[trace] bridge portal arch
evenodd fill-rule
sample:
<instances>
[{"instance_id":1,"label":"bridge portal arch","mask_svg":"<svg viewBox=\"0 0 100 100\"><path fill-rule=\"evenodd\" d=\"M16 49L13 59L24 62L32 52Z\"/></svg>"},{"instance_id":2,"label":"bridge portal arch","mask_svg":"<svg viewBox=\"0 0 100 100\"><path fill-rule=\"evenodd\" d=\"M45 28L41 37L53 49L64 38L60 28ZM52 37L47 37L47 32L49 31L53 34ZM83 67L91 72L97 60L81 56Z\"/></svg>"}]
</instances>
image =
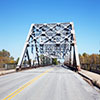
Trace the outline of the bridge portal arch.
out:
<instances>
[{"instance_id":1,"label":"bridge portal arch","mask_svg":"<svg viewBox=\"0 0 100 100\"><path fill-rule=\"evenodd\" d=\"M18 69L22 67L25 67L25 65L30 67L34 65L35 64L41 65L42 63L46 63L48 62L48 64L52 64L52 58L56 58L60 60L64 59L64 64L68 65L66 66L71 66L76 68L79 69L80 69L80 63L77 48L75 33L74 26L73 22L68 22L70 23L56 23L46 24L48 23L40 24L31 24L31 26L26 40L25 43L23 50L21 55L16 69ZM47 61L47 62L43 62L43 59L46 59Z\"/></svg>"}]
</instances>

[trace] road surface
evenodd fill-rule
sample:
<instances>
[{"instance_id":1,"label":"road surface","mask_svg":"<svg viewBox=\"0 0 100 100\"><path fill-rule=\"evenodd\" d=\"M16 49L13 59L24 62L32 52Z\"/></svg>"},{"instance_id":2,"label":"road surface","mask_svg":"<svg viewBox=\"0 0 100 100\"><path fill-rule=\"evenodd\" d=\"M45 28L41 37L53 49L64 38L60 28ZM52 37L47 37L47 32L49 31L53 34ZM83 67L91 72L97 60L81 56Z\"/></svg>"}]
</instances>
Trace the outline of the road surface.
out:
<instances>
[{"instance_id":1,"label":"road surface","mask_svg":"<svg viewBox=\"0 0 100 100\"><path fill-rule=\"evenodd\" d=\"M96 90L86 82L83 80L81 76L80 76L76 73L72 71L67 68L64 68L60 66L49 66L43 68L43 67L35 69L28 70L19 72L6 75L2 76L0 76L0 100L100 100L100 92Z\"/></svg>"}]
</instances>

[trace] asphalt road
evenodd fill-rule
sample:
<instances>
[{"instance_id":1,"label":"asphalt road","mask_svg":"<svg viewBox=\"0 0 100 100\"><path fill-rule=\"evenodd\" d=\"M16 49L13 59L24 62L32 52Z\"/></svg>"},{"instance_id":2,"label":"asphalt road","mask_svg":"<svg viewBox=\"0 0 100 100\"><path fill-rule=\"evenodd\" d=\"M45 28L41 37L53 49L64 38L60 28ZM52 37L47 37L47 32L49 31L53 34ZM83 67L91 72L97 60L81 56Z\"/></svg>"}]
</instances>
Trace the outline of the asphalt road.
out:
<instances>
[{"instance_id":1,"label":"asphalt road","mask_svg":"<svg viewBox=\"0 0 100 100\"><path fill-rule=\"evenodd\" d=\"M66 69L60 66L55 66L57 67L51 66L47 67L28 70L27 71L23 71L6 75L2 76L0 76L0 100L100 100L100 92L95 89L95 88L91 86L86 82L83 80L81 76L76 73L72 71L67 68Z\"/></svg>"}]
</instances>

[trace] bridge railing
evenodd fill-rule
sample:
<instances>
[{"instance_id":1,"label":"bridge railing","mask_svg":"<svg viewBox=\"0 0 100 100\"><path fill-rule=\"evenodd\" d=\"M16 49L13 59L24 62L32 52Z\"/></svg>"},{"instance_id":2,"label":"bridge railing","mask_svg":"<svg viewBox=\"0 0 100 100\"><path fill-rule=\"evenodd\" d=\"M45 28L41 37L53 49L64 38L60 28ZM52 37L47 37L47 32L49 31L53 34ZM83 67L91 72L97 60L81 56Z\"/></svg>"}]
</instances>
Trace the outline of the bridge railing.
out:
<instances>
[{"instance_id":1,"label":"bridge railing","mask_svg":"<svg viewBox=\"0 0 100 100\"><path fill-rule=\"evenodd\" d=\"M81 68L86 70L94 72L100 74L100 64L81 64Z\"/></svg>"},{"instance_id":2,"label":"bridge railing","mask_svg":"<svg viewBox=\"0 0 100 100\"><path fill-rule=\"evenodd\" d=\"M5 70L15 69L17 65L18 64L4 64L3 66Z\"/></svg>"}]
</instances>

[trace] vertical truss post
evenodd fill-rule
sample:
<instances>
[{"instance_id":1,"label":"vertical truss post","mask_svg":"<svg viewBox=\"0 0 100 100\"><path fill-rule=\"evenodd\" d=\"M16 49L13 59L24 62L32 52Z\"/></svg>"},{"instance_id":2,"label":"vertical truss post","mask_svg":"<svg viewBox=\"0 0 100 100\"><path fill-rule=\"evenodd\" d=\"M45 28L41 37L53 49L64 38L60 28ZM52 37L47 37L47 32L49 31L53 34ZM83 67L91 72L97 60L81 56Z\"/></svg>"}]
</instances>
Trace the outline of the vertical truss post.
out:
<instances>
[{"instance_id":1,"label":"vertical truss post","mask_svg":"<svg viewBox=\"0 0 100 100\"><path fill-rule=\"evenodd\" d=\"M73 66L73 46L71 44L71 66Z\"/></svg>"},{"instance_id":2,"label":"vertical truss post","mask_svg":"<svg viewBox=\"0 0 100 100\"><path fill-rule=\"evenodd\" d=\"M74 55L73 53L74 57L74 61L76 61L74 63L78 71L79 69L80 71L80 64L78 52L77 47L75 35L74 25L71 21L72 29L73 41L73 46L74 44L73 49L74 47L74 53L73 51Z\"/></svg>"},{"instance_id":3,"label":"vertical truss post","mask_svg":"<svg viewBox=\"0 0 100 100\"><path fill-rule=\"evenodd\" d=\"M77 62L76 64L77 61L76 60L75 49L73 45L73 67L77 68Z\"/></svg>"},{"instance_id":4,"label":"vertical truss post","mask_svg":"<svg viewBox=\"0 0 100 100\"><path fill-rule=\"evenodd\" d=\"M37 58L38 63L38 67L40 65L39 60L38 49L37 45L37 41L35 37L34 38L35 46Z\"/></svg>"},{"instance_id":5,"label":"vertical truss post","mask_svg":"<svg viewBox=\"0 0 100 100\"><path fill-rule=\"evenodd\" d=\"M29 44L29 41L32 31L33 24L32 24L29 31L25 44L21 55L19 61L17 65L16 70L19 70L21 67L23 61L24 55L25 57L26 50Z\"/></svg>"},{"instance_id":6,"label":"vertical truss post","mask_svg":"<svg viewBox=\"0 0 100 100\"><path fill-rule=\"evenodd\" d=\"M29 56L28 49L26 49L26 53L28 58L28 61L31 68L31 61Z\"/></svg>"},{"instance_id":7,"label":"vertical truss post","mask_svg":"<svg viewBox=\"0 0 100 100\"><path fill-rule=\"evenodd\" d=\"M72 48L70 44L70 54L69 63L70 67L72 65L71 62L72 58L71 60L72 54Z\"/></svg>"}]
</instances>

